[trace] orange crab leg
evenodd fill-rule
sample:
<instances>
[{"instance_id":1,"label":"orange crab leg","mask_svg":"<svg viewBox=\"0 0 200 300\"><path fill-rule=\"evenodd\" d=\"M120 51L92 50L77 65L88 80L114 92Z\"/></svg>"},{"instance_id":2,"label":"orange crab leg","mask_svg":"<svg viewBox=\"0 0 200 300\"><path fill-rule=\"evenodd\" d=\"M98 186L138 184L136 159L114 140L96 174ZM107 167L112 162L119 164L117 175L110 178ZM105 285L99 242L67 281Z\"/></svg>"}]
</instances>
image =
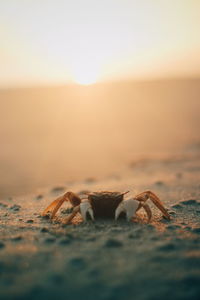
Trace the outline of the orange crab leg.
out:
<instances>
[{"instance_id":1,"label":"orange crab leg","mask_svg":"<svg viewBox=\"0 0 200 300\"><path fill-rule=\"evenodd\" d=\"M145 202L149 199L151 200L164 215L167 219L170 219L170 216L167 211L163 205L161 201L153 192L149 191L146 191L144 192L140 194L139 194L135 197L133 198L139 201L141 201L143 207L144 202Z\"/></svg>"},{"instance_id":2,"label":"orange crab leg","mask_svg":"<svg viewBox=\"0 0 200 300\"><path fill-rule=\"evenodd\" d=\"M76 206L73 208L73 209L72 213L64 219L65 220L61 222L64 224L69 224L76 215L79 211L80 213L80 205Z\"/></svg>"},{"instance_id":3,"label":"orange crab leg","mask_svg":"<svg viewBox=\"0 0 200 300\"><path fill-rule=\"evenodd\" d=\"M47 215L50 211L51 215L51 218L54 218L56 213L64 202L67 201L69 201L72 205L74 207L78 206L80 204L81 200L77 195L71 192L67 192L62 196L53 201L43 212L42 215L43 216Z\"/></svg>"},{"instance_id":4,"label":"orange crab leg","mask_svg":"<svg viewBox=\"0 0 200 300\"><path fill-rule=\"evenodd\" d=\"M142 200L139 204L139 205L136 211L137 213L141 208L145 208L144 209L146 212L148 217L148 221L149 223L152 217L152 213L150 208L148 204L147 204L143 201Z\"/></svg>"},{"instance_id":5,"label":"orange crab leg","mask_svg":"<svg viewBox=\"0 0 200 300\"><path fill-rule=\"evenodd\" d=\"M148 221L149 223L152 217L152 213L150 208L148 204L144 203L142 203L142 206L146 212L148 217Z\"/></svg>"}]
</instances>

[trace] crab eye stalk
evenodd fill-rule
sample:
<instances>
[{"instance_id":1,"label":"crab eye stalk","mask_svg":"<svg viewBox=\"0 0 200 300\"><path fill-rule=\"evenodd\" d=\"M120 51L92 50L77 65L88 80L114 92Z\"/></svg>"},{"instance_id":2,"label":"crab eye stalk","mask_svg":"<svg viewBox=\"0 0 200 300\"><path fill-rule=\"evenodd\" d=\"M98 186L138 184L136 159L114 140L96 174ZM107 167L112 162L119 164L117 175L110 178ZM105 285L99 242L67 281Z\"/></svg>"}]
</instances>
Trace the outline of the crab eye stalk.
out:
<instances>
[{"instance_id":1,"label":"crab eye stalk","mask_svg":"<svg viewBox=\"0 0 200 300\"><path fill-rule=\"evenodd\" d=\"M124 192L120 195L125 195L129 193L131 191L127 191L125 192Z\"/></svg>"}]
</instances>

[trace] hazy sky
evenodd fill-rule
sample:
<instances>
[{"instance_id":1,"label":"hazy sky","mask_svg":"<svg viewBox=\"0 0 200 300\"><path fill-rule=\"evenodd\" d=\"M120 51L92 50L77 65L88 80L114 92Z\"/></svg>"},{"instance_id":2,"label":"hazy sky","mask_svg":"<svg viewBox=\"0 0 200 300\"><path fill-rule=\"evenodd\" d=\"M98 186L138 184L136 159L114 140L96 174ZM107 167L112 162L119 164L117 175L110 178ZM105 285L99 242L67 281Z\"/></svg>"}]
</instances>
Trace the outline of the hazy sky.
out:
<instances>
[{"instance_id":1,"label":"hazy sky","mask_svg":"<svg viewBox=\"0 0 200 300\"><path fill-rule=\"evenodd\" d=\"M55 83L63 83L69 80L74 80L81 83L88 83L100 79L131 78L165 77L176 76L193 76L200 75L200 0L78 0L0 0L0 85L4 86Z\"/></svg>"}]
</instances>

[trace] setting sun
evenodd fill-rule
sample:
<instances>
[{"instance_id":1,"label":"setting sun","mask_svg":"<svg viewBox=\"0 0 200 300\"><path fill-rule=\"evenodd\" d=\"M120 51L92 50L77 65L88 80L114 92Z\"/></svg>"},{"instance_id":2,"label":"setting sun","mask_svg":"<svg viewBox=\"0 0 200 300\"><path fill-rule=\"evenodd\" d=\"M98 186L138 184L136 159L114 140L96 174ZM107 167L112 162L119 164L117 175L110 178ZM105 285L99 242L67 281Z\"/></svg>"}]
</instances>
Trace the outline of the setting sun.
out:
<instances>
[{"instance_id":1,"label":"setting sun","mask_svg":"<svg viewBox=\"0 0 200 300\"><path fill-rule=\"evenodd\" d=\"M95 83L97 80L97 74L94 73L89 70L85 69L84 71L84 69L80 69L80 70L75 73L77 74L74 74L73 79L76 83L83 85L89 85Z\"/></svg>"},{"instance_id":2,"label":"setting sun","mask_svg":"<svg viewBox=\"0 0 200 300\"><path fill-rule=\"evenodd\" d=\"M96 47L95 45L91 46L91 39L90 41L89 39L84 48L82 48L80 52L78 43L73 42L73 48L78 50L71 52L71 60L69 66L69 68L72 80L77 83L83 85L89 85L94 83L100 79L101 71L102 66L104 58L103 55L98 54L99 49L100 49L101 51L101 47Z\"/></svg>"},{"instance_id":3,"label":"setting sun","mask_svg":"<svg viewBox=\"0 0 200 300\"><path fill-rule=\"evenodd\" d=\"M92 79L88 78L85 78L83 77L79 79L77 78L75 81L75 82L81 85L89 85L95 83L96 81Z\"/></svg>"}]
</instances>

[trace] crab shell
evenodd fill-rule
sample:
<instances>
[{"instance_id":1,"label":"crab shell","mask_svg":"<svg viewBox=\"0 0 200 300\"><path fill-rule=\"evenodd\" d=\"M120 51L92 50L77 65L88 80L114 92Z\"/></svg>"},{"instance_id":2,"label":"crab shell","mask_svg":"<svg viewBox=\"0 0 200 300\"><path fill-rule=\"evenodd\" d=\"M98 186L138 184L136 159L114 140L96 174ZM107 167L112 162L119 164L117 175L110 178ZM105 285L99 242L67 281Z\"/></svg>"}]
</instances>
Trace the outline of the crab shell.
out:
<instances>
[{"instance_id":1,"label":"crab shell","mask_svg":"<svg viewBox=\"0 0 200 300\"><path fill-rule=\"evenodd\" d=\"M98 192L88 193L88 200L90 204L93 211L94 217L95 219L100 218L110 218L114 219L115 217L115 212L120 203L123 201L124 195L126 193L115 192L101 191L103 192Z\"/></svg>"}]
</instances>

